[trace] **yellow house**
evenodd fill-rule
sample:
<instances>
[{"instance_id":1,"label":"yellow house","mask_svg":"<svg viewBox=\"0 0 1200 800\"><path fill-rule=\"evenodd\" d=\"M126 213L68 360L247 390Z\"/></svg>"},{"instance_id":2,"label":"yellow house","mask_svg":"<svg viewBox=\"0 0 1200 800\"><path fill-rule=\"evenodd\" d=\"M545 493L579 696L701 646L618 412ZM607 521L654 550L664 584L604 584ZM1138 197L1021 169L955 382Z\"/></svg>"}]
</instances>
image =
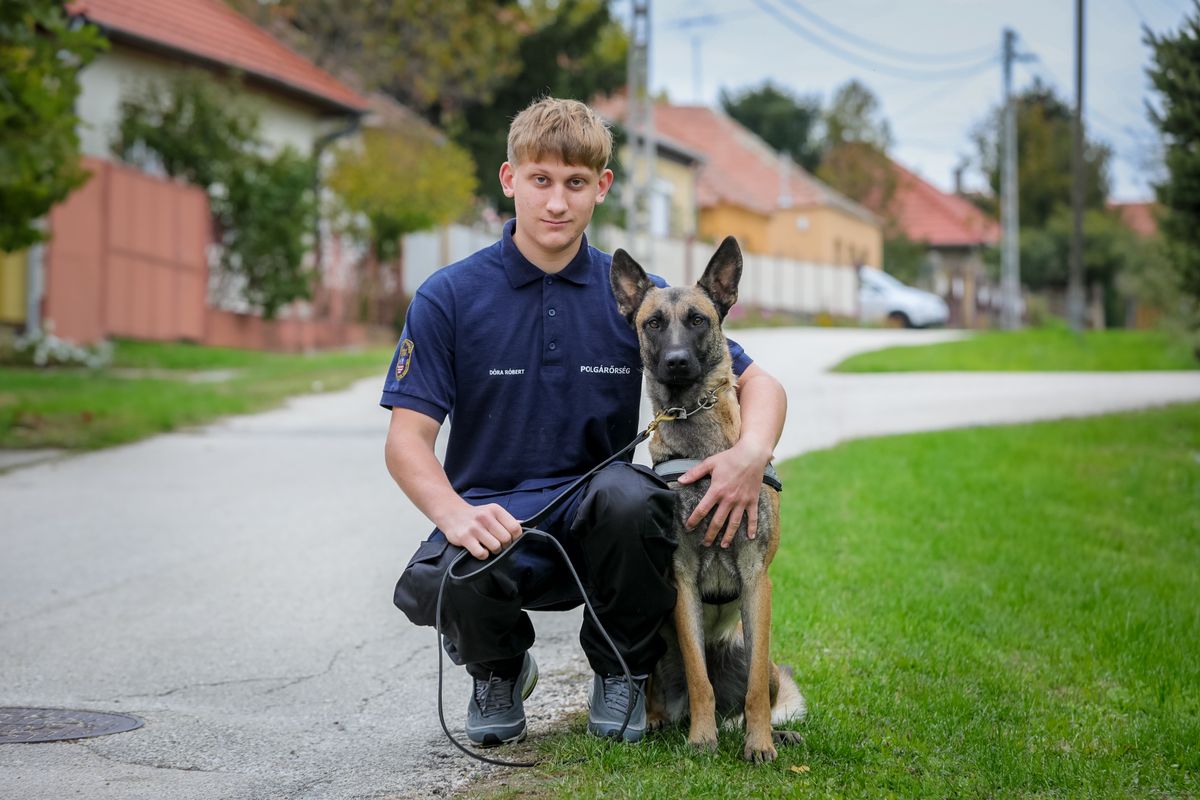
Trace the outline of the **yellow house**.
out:
<instances>
[{"instance_id":1,"label":"yellow house","mask_svg":"<svg viewBox=\"0 0 1200 800\"><path fill-rule=\"evenodd\" d=\"M747 251L804 261L847 266L861 265L882 266L882 221L867 209L849 200L792 162L773 151L766 143L725 114L705 107L658 105L655 109L655 130L662 136L704 156L697 181L697 201L699 209L698 236L715 240L734 234Z\"/></svg>"},{"instance_id":2,"label":"yellow house","mask_svg":"<svg viewBox=\"0 0 1200 800\"><path fill-rule=\"evenodd\" d=\"M697 235L698 213L697 199L699 170L704 160L703 156L668 137L656 132L654 178L649 197L649 231L652 236L685 239ZM623 178L625 183L641 180L645 162L632 157L631 149L643 146L640 134L631 131L627 142L623 143L616 155L616 161L623 165L634 165L634 172L627 171ZM624 187L618 184L617 193L621 192Z\"/></svg>"}]
</instances>

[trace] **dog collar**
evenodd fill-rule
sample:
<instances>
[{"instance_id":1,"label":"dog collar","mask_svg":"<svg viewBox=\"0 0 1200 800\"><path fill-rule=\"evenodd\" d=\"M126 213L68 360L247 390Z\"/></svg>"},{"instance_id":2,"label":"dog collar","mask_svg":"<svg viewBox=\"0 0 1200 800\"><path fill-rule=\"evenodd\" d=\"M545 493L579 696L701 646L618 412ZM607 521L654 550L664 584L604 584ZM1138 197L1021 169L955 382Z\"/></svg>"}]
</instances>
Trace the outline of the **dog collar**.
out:
<instances>
[{"instance_id":1,"label":"dog collar","mask_svg":"<svg viewBox=\"0 0 1200 800\"><path fill-rule=\"evenodd\" d=\"M719 394L730 386L729 381L723 381L718 385L702 396L697 405L691 409L680 407L671 407L658 412L648 427L648 431L653 432L663 421L684 420L700 412L711 409L716 405Z\"/></svg>"}]
</instances>

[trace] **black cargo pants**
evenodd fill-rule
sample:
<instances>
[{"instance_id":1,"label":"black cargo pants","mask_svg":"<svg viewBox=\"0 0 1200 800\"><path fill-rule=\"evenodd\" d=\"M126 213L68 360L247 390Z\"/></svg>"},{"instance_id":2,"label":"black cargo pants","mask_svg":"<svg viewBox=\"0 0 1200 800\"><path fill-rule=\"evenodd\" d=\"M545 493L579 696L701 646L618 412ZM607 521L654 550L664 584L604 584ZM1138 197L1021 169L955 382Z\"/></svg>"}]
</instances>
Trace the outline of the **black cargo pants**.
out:
<instances>
[{"instance_id":1,"label":"black cargo pants","mask_svg":"<svg viewBox=\"0 0 1200 800\"><path fill-rule=\"evenodd\" d=\"M596 613L634 674L648 674L666 648L658 630L675 603L675 591L670 571L674 540L675 494L648 468L619 462L604 468L538 527L556 538L566 549L585 586ZM495 568L464 586L447 581L442 611L442 631L446 637L445 649L455 663L465 665L472 675L485 680L492 673L514 678L536 635L526 610L565 610L582 604L578 589L554 545L531 538L514 545L519 549ZM394 603L417 625L433 626L438 590L443 575L462 548L450 545L438 529L418 549L396 585ZM518 519L528 518L548 504L563 487L467 499L474 504L499 503ZM620 674L621 667L591 618L585 614L579 642L594 670L603 674ZM470 571L476 564L465 564L457 572Z\"/></svg>"}]
</instances>

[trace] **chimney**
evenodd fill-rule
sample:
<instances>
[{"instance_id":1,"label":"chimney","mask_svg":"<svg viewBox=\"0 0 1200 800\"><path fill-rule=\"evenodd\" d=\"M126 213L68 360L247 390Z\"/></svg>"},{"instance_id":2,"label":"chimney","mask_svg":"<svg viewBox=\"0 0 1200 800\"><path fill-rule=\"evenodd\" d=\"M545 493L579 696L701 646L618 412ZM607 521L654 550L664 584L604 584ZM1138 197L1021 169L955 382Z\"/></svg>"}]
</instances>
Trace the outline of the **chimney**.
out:
<instances>
[{"instance_id":1,"label":"chimney","mask_svg":"<svg viewBox=\"0 0 1200 800\"><path fill-rule=\"evenodd\" d=\"M954 178L954 193L962 196L963 192L962 180L963 174L969 165L969 161L964 157L953 170Z\"/></svg>"}]
</instances>

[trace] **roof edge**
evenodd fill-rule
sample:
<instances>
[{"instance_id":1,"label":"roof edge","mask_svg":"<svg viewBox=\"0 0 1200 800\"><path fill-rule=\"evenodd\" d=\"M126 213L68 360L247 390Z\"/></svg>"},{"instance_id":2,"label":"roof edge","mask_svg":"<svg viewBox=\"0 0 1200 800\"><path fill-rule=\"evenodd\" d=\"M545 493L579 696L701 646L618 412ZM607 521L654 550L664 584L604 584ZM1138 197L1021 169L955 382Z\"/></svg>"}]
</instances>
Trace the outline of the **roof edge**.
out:
<instances>
[{"instance_id":1,"label":"roof edge","mask_svg":"<svg viewBox=\"0 0 1200 800\"><path fill-rule=\"evenodd\" d=\"M71 17L83 19L100 29L110 40L133 46L148 52L160 55L166 55L206 67L218 72L246 75L252 82L304 100L329 110L360 116L369 112L369 105L356 106L336 100L326 95L319 94L280 78L203 55L128 31L122 28L90 19L86 12L86 4L81 4L82 8ZM347 87L347 91L357 94Z\"/></svg>"}]
</instances>

